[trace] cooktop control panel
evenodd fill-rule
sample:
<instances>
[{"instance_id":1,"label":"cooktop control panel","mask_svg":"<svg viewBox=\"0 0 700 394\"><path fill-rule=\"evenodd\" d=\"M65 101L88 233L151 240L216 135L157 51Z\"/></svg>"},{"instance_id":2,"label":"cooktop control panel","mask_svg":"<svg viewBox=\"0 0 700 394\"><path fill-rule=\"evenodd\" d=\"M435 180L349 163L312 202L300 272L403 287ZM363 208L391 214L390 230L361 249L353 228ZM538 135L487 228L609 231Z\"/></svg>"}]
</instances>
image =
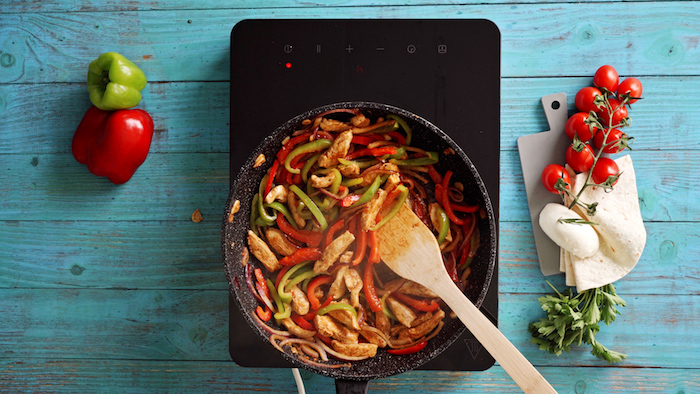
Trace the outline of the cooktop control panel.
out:
<instances>
[{"instance_id":1,"label":"cooktop control panel","mask_svg":"<svg viewBox=\"0 0 700 394\"><path fill-rule=\"evenodd\" d=\"M371 101L398 106L426 118L452 137L464 150L477 168L485 183L496 213L498 212L500 129L500 32L492 22L484 20L244 20L234 26L231 37L231 174L232 181L250 153L266 136L286 121L300 113L319 106L344 101ZM249 366L292 366L279 355L265 353L267 348L248 327L231 300L230 354L238 364ZM421 369L484 370L495 362L468 331L461 339ZM495 274L482 311L495 322L497 316L498 280Z\"/></svg>"}]
</instances>

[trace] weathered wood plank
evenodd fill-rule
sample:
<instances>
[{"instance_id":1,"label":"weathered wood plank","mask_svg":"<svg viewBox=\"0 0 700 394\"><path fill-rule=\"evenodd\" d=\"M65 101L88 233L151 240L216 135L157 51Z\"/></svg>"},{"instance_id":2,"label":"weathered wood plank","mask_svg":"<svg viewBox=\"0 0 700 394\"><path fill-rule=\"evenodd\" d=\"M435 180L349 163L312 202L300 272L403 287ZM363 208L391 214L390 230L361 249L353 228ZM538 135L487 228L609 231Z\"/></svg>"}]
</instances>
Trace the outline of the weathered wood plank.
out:
<instances>
[{"instance_id":1,"label":"weathered wood plank","mask_svg":"<svg viewBox=\"0 0 700 394\"><path fill-rule=\"evenodd\" d=\"M150 83L144 92L144 98L140 106L148 111L154 119L156 130L150 152L229 152L229 84L225 82L169 82L165 83ZM84 113L90 105L84 83L51 84L0 84L0 121L10 130L22 130L22 133L0 133L0 153L69 153L73 134ZM643 77L645 99L630 110L633 124L626 130L635 137L634 150L658 150L699 149L700 135L693 132L700 121L700 110L694 103L700 101L700 77ZM549 129L540 102L540 97L554 93L563 92L567 94L570 113L574 112L573 98L579 89L591 83L591 78L503 78L501 94L501 150L515 150L517 137Z\"/></svg>"},{"instance_id":2,"label":"weathered wood plank","mask_svg":"<svg viewBox=\"0 0 700 394\"><path fill-rule=\"evenodd\" d=\"M46 1L34 0L9 0L0 13L14 13L33 12L37 13L56 12L95 12L173 10L231 9L252 9L281 8L351 7L425 6L433 6L456 5L463 2L451 0L361 0L325 1L277 0L271 5L270 1L260 0L249 0L230 3L224 3L215 0L199 1L195 3L183 0L162 0L145 2L133 0L126 1L112 0L85 0L66 2L55 0ZM508 4L539 3L539 0L480 0L481 4ZM586 2L594 2L597 0L582 0ZM565 0L564 2L573 2L573 0ZM614 0L609 2L615 2L624 0ZM655 1L653 0L639 0L643 1Z\"/></svg>"},{"instance_id":3,"label":"weathered wood plank","mask_svg":"<svg viewBox=\"0 0 700 394\"><path fill-rule=\"evenodd\" d=\"M106 222L78 221L47 222L41 221L0 221L0 262L0 288L85 288L148 289L226 289L227 285L221 262L219 222L213 220L200 223L185 221ZM616 283L621 294L687 294L700 295L700 265L698 261L700 250L696 234L700 233L700 224L650 222L646 224L648 232L647 248L636 268L624 279ZM539 269L530 224L525 222L500 222L499 291L506 293L540 293L551 291ZM559 276L545 278L560 288L564 288L563 278Z\"/></svg>"},{"instance_id":4,"label":"weathered wood plank","mask_svg":"<svg viewBox=\"0 0 700 394\"><path fill-rule=\"evenodd\" d=\"M579 17L590 12L590 5L585 3L496 5L485 7L479 4L469 5L394 7L329 7L165 11L153 12L109 12L33 14L0 14L0 37L6 37L0 45L7 67L0 68L0 82L80 82L84 80L84 67L100 53L110 50L122 53L140 65L152 81L229 80L229 35L234 24L242 19L261 18L484 18L492 20L499 26L502 36L502 74L507 77L518 76L590 76L591 68L609 61L611 53L624 53L615 63L622 74L667 75L696 75L700 54L696 39L700 31L700 26L691 22L700 19L700 8L693 2L670 2L636 3L622 2L608 4L595 20ZM546 11L548 28L542 29L542 15ZM101 40L85 40L97 34ZM605 51L599 51L604 40Z\"/></svg>"},{"instance_id":5,"label":"weathered wood plank","mask_svg":"<svg viewBox=\"0 0 700 394\"><path fill-rule=\"evenodd\" d=\"M190 290L156 290L34 289L0 289L0 358L12 359L33 358L60 359L65 358L167 360L227 360L228 316L227 290L194 291ZM696 334L697 296L626 295L628 305L614 324L603 328L596 338L610 348L630 354L630 359L619 365L626 367L686 368L700 365L700 344L694 341ZM603 366L607 364L592 356L586 347L575 348L571 353L556 357L540 351L529 339L527 324L543 316L535 294L501 294L499 304L500 329L533 364L544 366Z\"/></svg>"},{"instance_id":6,"label":"weathered wood plank","mask_svg":"<svg viewBox=\"0 0 700 394\"><path fill-rule=\"evenodd\" d=\"M107 387L116 392L125 393L149 391L155 389L164 392L252 392L298 393L290 369L264 369L242 368L231 362L189 362L118 360L55 360L33 359L18 361L0 359L0 390L7 392L61 392L92 391ZM696 369L617 368L599 367L580 368L573 377L570 367L539 367L540 372L560 392L624 393L693 392L700 390L700 379ZM520 389L516 386L501 367L495 366L486 371L475 372L413 371L370 382L370 392L383 392L422 393L429 386L432 392L521 393ZM301 370L306 393L323 393L332 391L333 379Z\"/></svg>"},{"instance_id":7,"label":"weathered wood plank","mask_svg":"<svg viewBox=\"0 0 700 394\"><path fill-rule=\"evenodd\" d=\"M228 153L198 154L151 154L128 183L117 187L104 178L97 178L91 174L69 154L23 155L8 154L0 155L0 165L4 170L0 175L0 220L187 220L195 209L199 209L208 219L214 217L219 221L228 193ZM634 161L643 219L649 221L700 221L700 207L687 203L696 197L696 185L700 184L700 174L687 164L700 160L698 151L633 151L631 155ZM502 151L501 155L500 216L502 221L529 221L518 151Z\"/></svg>"}]
</instances>

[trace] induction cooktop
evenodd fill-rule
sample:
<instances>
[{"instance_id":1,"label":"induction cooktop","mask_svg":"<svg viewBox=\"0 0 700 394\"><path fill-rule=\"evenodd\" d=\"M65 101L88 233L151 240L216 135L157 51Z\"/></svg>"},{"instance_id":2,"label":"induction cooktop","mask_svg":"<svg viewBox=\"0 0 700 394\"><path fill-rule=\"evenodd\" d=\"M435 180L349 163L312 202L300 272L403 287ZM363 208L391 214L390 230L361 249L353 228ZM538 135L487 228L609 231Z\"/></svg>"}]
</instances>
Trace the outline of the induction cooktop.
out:
<instances>
[{"instance_id":1,"label":"induction cooktop","mask_svg":"<svg viewBox=\"0 0 700 394\"><path fill-rule=\"evenodd\" d=\"M461 146L478 170L488 190L498 222L500 129L500 32L492 22L485 20L245 20L236 24L231 33L231 116L230 177L232 181L251 152L269 134L286 121L300 113L327 104L350 101L372 101L397 106L420 115L439 127ZM229 349L232 359L243 367L294 367L273 348L264 343L249 327L232 299L230 299ZM472 371L488 369L495 361L469 332L465 331L457 341L439 356L419 368L426 370ZM498 307L498 268L497 266L481 311L497 325Z\"/></svg>"}]
</instances>

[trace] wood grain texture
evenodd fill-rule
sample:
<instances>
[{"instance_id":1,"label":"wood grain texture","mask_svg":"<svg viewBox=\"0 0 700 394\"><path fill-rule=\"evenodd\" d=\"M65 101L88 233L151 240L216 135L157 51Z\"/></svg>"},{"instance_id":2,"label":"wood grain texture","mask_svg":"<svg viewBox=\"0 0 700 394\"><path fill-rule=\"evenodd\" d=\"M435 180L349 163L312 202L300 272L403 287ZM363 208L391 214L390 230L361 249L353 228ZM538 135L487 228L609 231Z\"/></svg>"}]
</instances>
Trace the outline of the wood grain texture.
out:
<instances>
[{"instance_id":1,"label":"wood grain texture","mask_svg":"<svg viewBox=\"0 0 700 394\"><path fill-rule=\"evenodd\" d=\"M156 131L150 152L205 152L220 153L229 152L229 86L227 82L194 81L155 83L148 84L139 107L148 111L154 119ZM41 84L0 84L0 121L11 130L20 130L24 133L0 133L0 153L70 153L73 132L90 104L84 83ZM634 105L630 112L633 125L625 130L636 139L633 145L634 150L697 150L700 146L700 137L692 125L700 124L700 114L695 103L700 101L700 77L642 77L645 99ZM563 91L567 96L569 113L574 114L574 96L579 89L591 84L592 77L571 77L567 78L506 78L502 79L501 104L501 150L516 150L517 137L549 129L540 101L542 96ZM664 114L663 121L659 121L659 113ZM32 114L32 116L17 116L17 114Z\"/></svg>"},{"instance_id":2,"label":"wood grain texture","mask_svg":"<svg viewBox=\"0 0 700 394\"><path fill-rule=\"evenodd\" d=\"M55 360L37 359L14 361L0 359L0 390L7 392L35 392L40 391L59 392L92 391L107 387L115 392L126 393L150 391L155 387L164 392L267 392L297 394L290 369L265 369L241 368L230 362L196 362L121 360ZM700 390L700 383L692 369L624 368L592 367L578 369L573 378L569 367L540 367L543 374L560 393L642 393L679 392L692 393ZM517 393L521 392L499 365L483 372L412 371L399 375L370 382L370 392L424 393L427 386L435 393L470 392ZM307 393L327 393L332 391L333 379L300 370Z\"/></svg>"},{"instance_id":3,"label":"wood grain texture","mask_svg":"<svg viewBox=\"0 0 700 394\"><path fill-rule=\"evenodd\" d=\"M144 70L150 81L229 80L229 35L234 24L243 19L264 18L487 18L497 23L502 35L502 75L506 77L537 76L591 75L590 64L602 64L609 61L611 53L625 53L615 59L616 66L623 74L642 75L696 75L700 56L697 37L700 33L700 25L690 22L700 19L700 10L691 2L665 2L635 3L621 2L606 4L605 13L590 19L580 17L589 14L590 5L585 3L496 5L464 5L389 7L330 7L165 11L51 13L47 14L0 14L0 37L6 37L0 44L7 67L0 68L0 83L81 82L85 79L84 67L100 53L110 50L119 52L130 58ZM547 15L547 29L542 28L542 13ZM606 51L599 51L604 42ZM97 36L100 40L85 40Z\"/></svg>"}]
</instances>

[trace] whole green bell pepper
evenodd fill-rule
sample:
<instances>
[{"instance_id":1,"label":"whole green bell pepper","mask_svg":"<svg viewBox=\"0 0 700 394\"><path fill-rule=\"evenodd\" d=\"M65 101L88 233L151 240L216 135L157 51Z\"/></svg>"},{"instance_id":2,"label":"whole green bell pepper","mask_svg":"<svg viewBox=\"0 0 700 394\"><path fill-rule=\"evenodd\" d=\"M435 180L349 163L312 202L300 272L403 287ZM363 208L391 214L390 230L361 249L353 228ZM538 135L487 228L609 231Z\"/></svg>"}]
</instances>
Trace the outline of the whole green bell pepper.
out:
<instances>
[{"instance_id":1,"label":"whole green bell pepper","mask_svg":"<svg viewBox=\"0 0 700 394\"><path fill-rule=\"evenodd\" d=\"M101 55L89 65L87 80L87 88L91 102L100 109L109 111L134 107L139 103L142 97L140 91L144 89L147 83L145 74L135 64L125 57L115 52L108 52Z\"/></svg>"}]
</instances>

